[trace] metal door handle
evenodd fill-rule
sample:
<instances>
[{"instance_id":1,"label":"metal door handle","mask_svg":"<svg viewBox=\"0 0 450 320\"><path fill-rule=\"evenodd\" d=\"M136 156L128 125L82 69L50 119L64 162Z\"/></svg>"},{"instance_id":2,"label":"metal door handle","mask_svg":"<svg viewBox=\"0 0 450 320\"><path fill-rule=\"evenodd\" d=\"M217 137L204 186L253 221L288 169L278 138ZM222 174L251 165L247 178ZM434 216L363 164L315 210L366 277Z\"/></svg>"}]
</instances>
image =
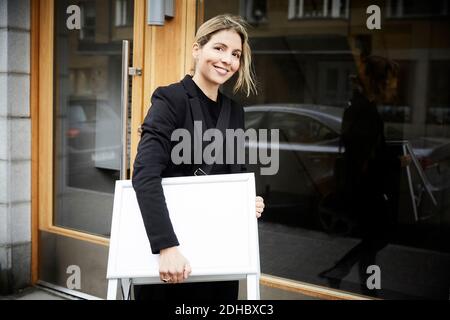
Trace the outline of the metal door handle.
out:
<instances>
[{"instance_id":1,"label":"metal door handle","mask_svg":"<svg viewBox=\"0 0 450 320\"><path fill-rule=\"evenodd\" d=\"M131 68L128 68L128 74L131 76L141 76L142 74L142 69L133 67L129 67Z\"/></svg>"},{"instance_id":2,"label":"metal door handle","mask_svg":"<svg viewBox=\"0 0 450 320\"><path fill-rule=\"evenodd\" d=\"M121 163L120 172L120 180L127 180L128 162L128 101L129 79L129 40L122 40L122 84L121 93L122 127L121 125L122 135L121 141L122 149Z\"/></svg>"}]
</instances>

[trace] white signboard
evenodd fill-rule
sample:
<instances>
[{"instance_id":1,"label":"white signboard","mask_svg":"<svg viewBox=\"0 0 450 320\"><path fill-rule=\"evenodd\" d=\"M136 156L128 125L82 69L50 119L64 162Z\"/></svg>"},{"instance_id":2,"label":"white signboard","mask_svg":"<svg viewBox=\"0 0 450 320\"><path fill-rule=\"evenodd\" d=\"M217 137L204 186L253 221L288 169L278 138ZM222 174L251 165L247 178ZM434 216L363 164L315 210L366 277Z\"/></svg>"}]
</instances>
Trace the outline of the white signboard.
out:
<instances>
[{"instance_id":1,"label":"white signboard","mask_svg":"<svg viewBox=\"0 0 450 320\"><path fill-rule=\"evenodd\" d=\"M162 184L170 216L175 232L180 243L179 250L189 261L193 272L186 282L201 281L215 281L247 278L247 287L248 299L259 299L259 280L260 272L257 220L255 213L255 182L253 173L163 178ZM159 276L159 255L152 255L151 250L134 190L130 180L116 181L107 275L108 281L108 299L116 299L118 283L129 291L130 283L143 284L162 283Z\"/></svg>"}]
</instances>

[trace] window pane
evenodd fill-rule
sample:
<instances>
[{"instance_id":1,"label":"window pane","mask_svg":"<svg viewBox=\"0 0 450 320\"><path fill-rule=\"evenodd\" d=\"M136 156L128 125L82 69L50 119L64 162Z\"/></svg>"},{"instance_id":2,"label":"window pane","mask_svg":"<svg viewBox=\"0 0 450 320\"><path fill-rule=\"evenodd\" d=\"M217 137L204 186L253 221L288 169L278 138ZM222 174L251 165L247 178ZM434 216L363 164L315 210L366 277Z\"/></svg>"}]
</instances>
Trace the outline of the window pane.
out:
<instances>
[{"instance_id":1,"label":"window pane","mask_svg":"<svg viewBox=\"0 0 450 320\"><path fill-rule=\"evenodd\" d=\"M253 128L251 129L256 129L256 130L264 127L264 122L263 124L265 114L261 112L255 112L247 111L245 114L245 121L246 129Z\"/></svg>"},{"instance_id":2,"label":"window pane","mask_svg":"<svg viewBox=\"0 0 450 320\"><path fill-rule=\"evenodd\" d=\"M114 15L110 15L116 2L99 0L93 1L74 1L57 0L55 4L55 59L54 63L55 121L55 172L54 225L109 237L111 224L113 197L115 182L119 178L121 153L121 112L120 106L121 90L122 39L132 39L132 27L122 31L121 37L115 36ZM67 13L65 8L76 3L82 7L83 24L81 30L69 30L66 26Z\"/></svg>"},{"instance_id":3,"label":"window pane","mask_svg":"<svg viewBox=\"0 0 450 320\"><path fill-rule=\"evenodd\" d=\"M262 165L248 167L255 175L257 193L265 198L266 209L259 223L261 263L262 272L284 278L381 298L413 299L418 298L448 300L450 288L450 91L450 39L447 1L387 1L381 6L382 16L390 15L391 19L382 19L382 30L367 30L367 1L285 1L267 0L266 5L267 24L250 27L250 43L259 92L257 96L238 95L234 97L249 111L267 114L262 128L280 129L279 170L276 175L264 176L260 174ZM207 0L205 4L205 20L221 13L228 12L239 14L241 1ZM381 289L370 289L367 284L369 266L379 266L381 271ZM346 14L349 19L295 19L301 16L320 17L326 10L328 17ZM401 166L400 156L405 152L412 154L412 161L408 167ZM227 94L232 95L234 83L230 81L223 88ZM247 115L247 127L255 127L255 118Z\"/></svg>"}]
</instances>

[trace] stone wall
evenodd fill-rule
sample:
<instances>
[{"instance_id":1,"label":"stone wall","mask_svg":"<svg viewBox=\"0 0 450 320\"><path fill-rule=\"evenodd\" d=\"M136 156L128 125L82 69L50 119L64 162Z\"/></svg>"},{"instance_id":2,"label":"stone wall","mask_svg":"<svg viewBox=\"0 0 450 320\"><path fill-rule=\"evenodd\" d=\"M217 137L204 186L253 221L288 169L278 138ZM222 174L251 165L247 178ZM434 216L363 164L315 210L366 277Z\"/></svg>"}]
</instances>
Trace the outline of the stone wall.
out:
<instances>
[{"instance_id":1,"label":"stone wall","mask_svg":"<svg viewBox=\"0 0 450 320\"><path fill-rule=\"evenodd\" d=\"M0 0L0 294L10 293L29 284L31 277L31 143L30 94L30 0Z\"/></svg>"}]
</instances>

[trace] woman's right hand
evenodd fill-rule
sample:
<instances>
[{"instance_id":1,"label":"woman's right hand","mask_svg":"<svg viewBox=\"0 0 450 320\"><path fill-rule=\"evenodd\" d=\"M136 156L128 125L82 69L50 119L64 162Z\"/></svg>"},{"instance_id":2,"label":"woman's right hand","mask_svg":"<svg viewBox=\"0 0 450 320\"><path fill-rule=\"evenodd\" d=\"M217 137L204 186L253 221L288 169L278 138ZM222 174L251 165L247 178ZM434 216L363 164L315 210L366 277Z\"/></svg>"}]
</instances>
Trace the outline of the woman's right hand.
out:
<instances>
[{"instance_id":1,"label":"woman's right hand","mask_svg":"<svg viewBox=\"0 0 450 320\"><path fill-rule=\"evenodd\" d=\"M172 247L160 250L160 258L159 267L160 279L164 282L176 283L180 283L187 279L191 272L191 268L187 259L179 252L177 247Z\"/></svg>"}]
</instances>

